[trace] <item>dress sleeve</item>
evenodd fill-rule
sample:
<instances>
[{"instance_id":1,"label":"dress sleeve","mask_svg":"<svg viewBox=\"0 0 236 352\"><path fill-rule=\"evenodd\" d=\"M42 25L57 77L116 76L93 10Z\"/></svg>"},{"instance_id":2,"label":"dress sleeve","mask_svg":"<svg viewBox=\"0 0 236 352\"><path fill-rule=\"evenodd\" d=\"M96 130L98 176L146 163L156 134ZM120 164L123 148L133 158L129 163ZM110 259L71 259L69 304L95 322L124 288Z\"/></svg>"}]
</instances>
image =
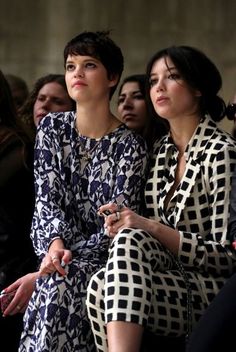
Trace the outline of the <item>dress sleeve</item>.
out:
<instances>
[{"instance_id":1,"label":"dress sleeve","mask_svg":"<svg viewBox=\"0 0 236 352\"><path fill-rule=\"evenodd\" d=\"M63 189L62 180L60 176L60 170L56 147L55 137L53 134L53 130L50 117L47 117L38 129L36 138L34 156L34 172L35 194L35 207L31 230L31 239L32 239L36 254L41 258L45 255L51 242L57 237L61 238L61 234L69 231L69 226L65 219L65 213L62 205L63 203Z\"/></svg>"},{"instance_id":2,"label":"dress sleeve","mask_svg":"<svg viewBox=\"0 0 236 352\"><path fill-rule=\"evenodd\" d=\"M229 239L228 228L229 217L230 199L233 172L236 161L236 150L234 145L226 145L213 156L210 156L212 161L204 172L206 173L205 185L208 195L208 206L210 210L210 215L207 227L211 229L209 233L203 238L200 233L180 232L180 238L179 255L183 263L188 266L202 267L206 270L215 274L226 275L232 270L232 266L236 258Z\"/></svg>"},{"instance_id":3,"label":"dress sleeve","mask_svg":"<svg viewBox=\"0 0 236 352\"><path fill-rule=\"evenodd\" d=\"M232 186L230 204L230 216L228 232L229 232L229 237L232 242L235 242L236 240L236 167L235 167L232 180Z\"/></svg>"}]
</instances>

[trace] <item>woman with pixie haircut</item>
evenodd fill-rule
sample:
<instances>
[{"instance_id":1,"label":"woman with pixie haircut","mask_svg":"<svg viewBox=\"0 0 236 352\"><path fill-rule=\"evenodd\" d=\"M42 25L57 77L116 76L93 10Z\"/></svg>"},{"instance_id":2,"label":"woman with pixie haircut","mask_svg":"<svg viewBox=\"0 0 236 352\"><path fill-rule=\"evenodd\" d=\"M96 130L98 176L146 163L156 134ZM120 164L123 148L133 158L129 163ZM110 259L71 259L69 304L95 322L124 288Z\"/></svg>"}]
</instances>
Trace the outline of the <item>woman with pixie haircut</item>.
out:
<instances>
[{"instance_id":1,"label":"woman with pixie haircut","mask_svg":"<svg viewBox=\"0 0 236 352\"><path fill-rule=\"evenodd\" d=\"M169 124L170 132L156 143L151 163L151 168L145 190L145 197L148 216L142 217L128 207L120 209L119 221L114 223L114 214L109 215L104 222L109 236L114 237L106 266L93 276L88 287L87 307L98 351L107 352L139 352L144 328L158 335L171 337L187 335L228 278L235 270L236 256L227 232L229 213L230 195L233 170L236 163L236 142L230 135L218 128L217 123L225 116L225 103L218 95L222 82L220 74L213 62L203 53L197 49L186 46L173 46L157 52L147 64L147 74L149 82L149 97L157 114ZM116 210L114 203L101 206L100 211Z\"/></svg>"},{"instance_id":2,"label":"woman with pixie haircut","mask_svg":"<svg viewBox=\"0 0 236 352\"><path fill-rule=\"evenodd\" d=\"M38 126L35 149L35 169L36 203L31 234L35 250L41 261L39 273L40 277L36 283L36 287L24 317L24 331L21 338L20 351L35 351L39 352L54 351L78 351L82 352L96 351L85 305L87 286L92 274L104 266L107 259L110 240L104 229L104 218L97 213L102 204L110 202L131 207L134 211L140 211L141 201L141 192L145 179L147 160L147 148L143 139L132 132L113 115L110 109L110 100L116 88L123 70L123 56L121 50L108 35L108 32L83 32L68 42L64 50L65 77L69 95L76 103L76 112L52 113L43 118ZM114 222L118 220L119 212L116 216Z\"/></svg>"}]
</instances>

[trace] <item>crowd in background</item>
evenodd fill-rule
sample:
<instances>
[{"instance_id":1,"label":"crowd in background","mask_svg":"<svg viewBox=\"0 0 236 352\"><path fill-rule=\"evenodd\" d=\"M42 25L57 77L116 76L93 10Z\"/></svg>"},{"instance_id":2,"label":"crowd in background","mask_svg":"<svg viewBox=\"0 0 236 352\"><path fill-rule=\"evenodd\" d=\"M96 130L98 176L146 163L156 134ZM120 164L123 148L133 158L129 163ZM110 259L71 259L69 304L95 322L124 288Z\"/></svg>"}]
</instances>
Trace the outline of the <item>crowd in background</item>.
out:
<instances>
[{"instance_id":1,"label":"crowd in background","mask_svg":"<svg viewBox=\"0 0 236 352\"><path fill-rule=\"evenodd\" d=\"M107 32L83 32L67 43L64 50L65 75L53 73L38 78L30 92L25 81L20 77L0 71L0 275L1 307L0 326L3 345L8 345L8 352L25 351L136 352L140 350L149 351L145 333L175 339L188 336L187 351L207 351L230 345L235 326L234 309L236 246L236 178L234 168L236 161L236 94L232 94L227 105L219 95L222 84L221 75L212 61L198 49L184 46L166 48L155 53L148 62L144 73L134 73L120 81L125 63L121 49L114 43ZM218 124L225 117L234 122L231 134L219 129ZM118 86L117 116L111 112L110 103ZM9 329L13 337L9 340L8 333Z\"/></svg>"}]
</instances>

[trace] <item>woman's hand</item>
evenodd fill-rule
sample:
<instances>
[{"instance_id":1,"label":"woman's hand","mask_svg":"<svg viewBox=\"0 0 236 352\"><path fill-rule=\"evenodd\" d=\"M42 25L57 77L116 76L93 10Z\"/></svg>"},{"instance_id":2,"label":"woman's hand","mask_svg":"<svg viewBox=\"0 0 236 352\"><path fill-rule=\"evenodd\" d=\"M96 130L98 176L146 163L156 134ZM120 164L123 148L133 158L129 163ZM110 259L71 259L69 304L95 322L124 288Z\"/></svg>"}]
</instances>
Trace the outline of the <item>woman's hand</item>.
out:
<instances>
[{"instance_id":1,"label":"woman's hand","mask_svg":"<svg viewBox=\"0 0 236 352\"><path fill-rule=\"evenodd\" d=\"M3 312L4 316L17 314L18 313L24 313L27 307L29 301L35 288L35 284L37 279L39 276L39 272L33 272L35 273L30 273L20 278L12 284L6 288L4 289L4 293L10 293L15 291L14 297L7 307Z\"/></svg>"},{"instance_id":2,"label":"woman's hand","mask_svg":"<svg viewBox=\"0 0 236 352\"><path fill-rule=\"evenodd\" d=\"M39 275L42 276L46 276L53 273L53 272L58 271L63 277L67 274L65 268L64 270L64 265L69 263L70 262L72 258L72 254L70 250L62 249L59 249L55 250L50 250L50 252L46 254L43 260L42 261L39 271Z\"/></svg>"},{"instance_id":3,"label":"woman's hand","mask_svg":"<svg viewBox=\"0 0 236 352\"><path fill-rule=\"evenodd\" d=\"M111 203L104 205L99 208L99 214L104 214L105 219L105 223L104 225L109 235L109 237L115 237L119 230L129 227L130 228L139 228L144 230L147 228L147 224L149 220L139 215L130 209L126 207L121 207L114 203Z\"/></svg>"}]
</instances>

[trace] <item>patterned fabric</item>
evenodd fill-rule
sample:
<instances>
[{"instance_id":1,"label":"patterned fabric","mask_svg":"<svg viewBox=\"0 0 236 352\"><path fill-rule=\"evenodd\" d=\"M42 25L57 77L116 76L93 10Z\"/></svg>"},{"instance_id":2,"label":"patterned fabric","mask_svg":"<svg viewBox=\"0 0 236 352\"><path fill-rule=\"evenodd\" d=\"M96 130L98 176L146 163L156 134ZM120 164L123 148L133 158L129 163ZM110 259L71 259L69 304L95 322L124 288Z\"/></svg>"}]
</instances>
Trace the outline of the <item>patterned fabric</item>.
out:
<instances>
[{"instance_id":1,"label":"patterned fabric","mask_svg":"<svg viewBox=\"0 0 236 352\"><path fill-rule=\"evenodd\" d=\"M68 275L64 278L57 273L38 280L36 288L24 317L24 330L19 351L45 351L81 352L96 351L86 312L85 303L87 285L92 274L104 265L107 259L109 243L109 239L104 232L103 221L97 214L97 210L101 205L111 201L116 201L140 211L141 195L145 177L147 162L147 151L145 143L142 138L134 134L123 125L99 141L83 137L83 141L90 150L97 144L92 152L93 160L84 160L83 155L84 145L79 141L80 137L75 129L75 112L50 114L43 119L39 128L35 148L35 164L36 204L31 233L35 249L39 257L43 257L53 239L59 237L64 241L65 247L72 250L73 260L66 268Z\"/></svg>"},{"instance_id":2,"label":"patterned fabric","mask_svg":"<svg viewBox=\"0 0 236 352\"><path fill-rule=\"evenodd\" d=\"M174 175L178 152L169 136L158 143L155 148L157 156L153 158L153 166L146 187L146 201L149 217L179 230L180 235L179 258L186 267L193 267L226 277L232 273L232 257L234 253L231 247L231 242L227 236L230 202L230 193L234 168L236 164L236 142L230 135L218 129L216 125L210 118L206 117L201 122L189 143L185 153L186 163L186 170L180 183L172 197L166 210L164 208L164 200L174 181Z\"/></svg>"},{"instance_id":3,"label":"patterned fabric","mask_svg":"<svg viewBox=\"0 0 236 352\"><path fill-rule=\"evenodd\" d=\"M155 147L150 174L146 187L145 198L149 217L178 230L180 234L180 242L178 254L178 260L186 270L184 274L175 258L157 240L141 230L135 229L123 229L114 239L106 267L102 269L92 277L88 289L87 307L98 351L107 352L105 323L113 320L128 321L137 323L160 335L177 336L185 334L188 328L188 317L195 323L222 286L235 269L236 261L236 256L230 244L227 233L229 214L229 202L233 170L236 163L236 142L226 133L219 130L214 122L207 117L202 120L189 143L185 153L186 163L186 170L166 209L164 207L164 199L173 185L178 152L169 135L163 138ZM187 289L188 284L191 288L192 302L189 306L189 293Z\"/></svg>"}]
</instances>

